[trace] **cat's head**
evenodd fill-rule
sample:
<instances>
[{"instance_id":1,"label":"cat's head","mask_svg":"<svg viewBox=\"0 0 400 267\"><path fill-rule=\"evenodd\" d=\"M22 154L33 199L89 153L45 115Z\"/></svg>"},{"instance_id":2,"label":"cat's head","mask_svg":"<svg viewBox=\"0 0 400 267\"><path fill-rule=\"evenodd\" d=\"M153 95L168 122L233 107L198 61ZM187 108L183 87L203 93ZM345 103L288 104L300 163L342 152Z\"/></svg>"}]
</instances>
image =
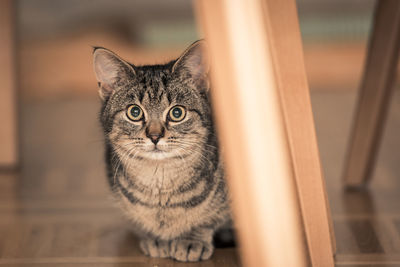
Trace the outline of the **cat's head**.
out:
<instances>
[{"instance_id":1,"label":"cat's head","mask_svg":"<svg viewBox=\"0 0 400 267\"><path fill-rule=\"evenodd\" d=\"M208 78L208 67L204 41L198 41L193 44L176 60L164 65L140 66L135 66L125 61L109 50L102 48L96 48L93 55L94 59L94 69L99 85L99 91L103 104L101 119L107 140L121 157L142 159L158 161L174 158L181 159L197 153L202 154L202 150L212 133L211 111L208 96L209 85Z\"/></svg>"}]
</instances>

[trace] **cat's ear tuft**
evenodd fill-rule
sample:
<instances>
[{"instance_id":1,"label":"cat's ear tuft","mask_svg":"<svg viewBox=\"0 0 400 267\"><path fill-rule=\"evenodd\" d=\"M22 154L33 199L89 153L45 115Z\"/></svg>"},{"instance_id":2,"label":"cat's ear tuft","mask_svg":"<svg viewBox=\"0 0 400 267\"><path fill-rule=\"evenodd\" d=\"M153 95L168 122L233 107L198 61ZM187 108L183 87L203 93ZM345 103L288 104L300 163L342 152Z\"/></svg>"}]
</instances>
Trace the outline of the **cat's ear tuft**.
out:
<instances>
[{"instance_id":1,"label":"cat's ear tuft","mask_svg":"<svg viewBox=\"0 0 400 267\"><path fill-rule=\"evenodd\" d=\"M192 77L195 82L204 82L207 78L209 70L209 60L207 50L207 45L204 40L200 40L195 42L187 48L184 52L177 60L173 66L172 71L181 73L184 72L188 73Z\"/></svg>"},{"instance_id":2,"label":"cat's ear tuft","mask_svg":"<svg viewBox=\"0 0 400 267\"><path fill-rule=\"evenodd\" d=\"M103 100L109 97L113 92L116 89L117 83L124 79L128 79L130 75L131 76L135 74L135 70L130 64L123 60L114 53L107 49L100 47L95 47L93 53L93 57L94 71L100 88L99 92L100 96Z\"/></svg>"}]
</instances>

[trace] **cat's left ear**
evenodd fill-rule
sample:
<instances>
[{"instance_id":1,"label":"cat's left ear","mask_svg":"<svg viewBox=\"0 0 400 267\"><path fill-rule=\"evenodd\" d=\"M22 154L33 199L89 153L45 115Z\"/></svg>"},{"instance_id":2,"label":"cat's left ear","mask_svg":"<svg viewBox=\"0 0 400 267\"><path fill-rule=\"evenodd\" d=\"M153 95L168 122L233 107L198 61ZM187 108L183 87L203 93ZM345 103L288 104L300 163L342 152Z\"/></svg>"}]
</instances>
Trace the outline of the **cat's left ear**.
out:
<instances>
[{"instance_id":1,"label":"cat's left ear","mask_svg":"<svg viewBox=\"0 0 400 267\"><path fill-rule=\"evenodd\" d=\"M195 83L201 87L205 86L208 91L208 83L209 63L209 59L207 51L207 45L204 40L200 40L195 42L187 48L184 52L177 60L173 66L172 72L177 72L181 74L189 74Z\"/></svg>"}]
</instances>

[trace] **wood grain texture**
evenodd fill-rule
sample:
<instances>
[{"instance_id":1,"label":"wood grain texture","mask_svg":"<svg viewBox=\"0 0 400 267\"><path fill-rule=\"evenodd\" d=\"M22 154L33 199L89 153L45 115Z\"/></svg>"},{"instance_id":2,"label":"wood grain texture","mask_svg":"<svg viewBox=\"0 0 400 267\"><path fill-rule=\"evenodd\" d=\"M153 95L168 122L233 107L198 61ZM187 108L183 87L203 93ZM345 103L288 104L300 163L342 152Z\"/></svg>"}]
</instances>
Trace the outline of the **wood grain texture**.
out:
<instances>
[{"instance_id":1,"label":"wood grain texture","mask_svg":"<svg viewBox=\"0 0 400 267\"><path fill-rule=\"evenodd\" d=\"M16 100L16 78L15 49L14 30L15 26L14 5L14 1L10 0L0 1L0 63L1 61L0 70L0 126L0 167L14 167L17 163L17 133Z\"/></svg>"},{"instance_id":2,"label":"wood grain texture","mask_svg":"<svg viewBox=\"0 0 400 267\"><path fill-rule=\"evenodd\" d=\"M344 174L344 182L347 187L357 187L364 186L371 177L373 172L386 117L390 101L398 60L400 44L400 2L395 0L382 0L377 2L375 13L373 30L369 45L367 58L359 94L358 102L355 113L354 125L351 135Z\"/></svg>"},{"instance_id":3,"label":"wood grain texture","mask_svg":"<svg viewBox=\"0 0 400 267\"><path fill-rule=\"evenodd\" d=\"M285 128L285 124L282 112L283 107L279 99L279 93L274 74L276 70L271 57L274 36L266 26L262 6L264 2L260 0L232 1L215 1L197 0L198 19L209 45L211 64L212 96L219 134L225 156L228 174L228 182L232 195L234 216L241 245L243 266L307 266L308 258L305 248L300 218L300 212Z\"/></svg>"},{"instance_id":4,"label":"wood grain texture","mask_svg":"<svg viewBox=\"0 0 400 267\"><path fill-rule=\"evenodd\" d=\"M333 254L335 250L335 241L329 206L326 195L325 183L322 173L312 111L308 85L304 64L302 44L295 1L290 0L274 1L265 0L264 5L266 25L269 29L270 40L276 79L280 95L291 156L301 209L312 266L333 266Z\"/></svg>"}]
</instances>

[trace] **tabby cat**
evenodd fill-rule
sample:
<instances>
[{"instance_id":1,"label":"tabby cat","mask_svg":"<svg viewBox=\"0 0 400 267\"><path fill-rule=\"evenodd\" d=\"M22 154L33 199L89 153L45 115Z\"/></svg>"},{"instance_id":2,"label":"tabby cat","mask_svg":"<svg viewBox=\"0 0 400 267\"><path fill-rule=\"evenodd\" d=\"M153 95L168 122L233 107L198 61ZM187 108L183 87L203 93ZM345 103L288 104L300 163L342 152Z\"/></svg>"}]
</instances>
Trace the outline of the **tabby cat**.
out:
<instances>
[{"instance_id":1,"label":"tabby cat","mask_svg":"<svg viewBox=\"0 0 400 267\"><path fill-rule=\"evenodd\" d=\"M196 41L179 58L163 65L134 66L107 49L99 47L94 50L94 68L100 89L99 92L103 102L100 117L105 136L106 158L109 182L116 201L133 224L135 231L140 238L140 247L144 254L154 257L168 257L181 261L198 261L210 258L214 249L212 240L215 232L230 223L229 203L224 177L224 173L213 122L209 97L208 67L204 41Z\"/></svg>"}]
</instances>

